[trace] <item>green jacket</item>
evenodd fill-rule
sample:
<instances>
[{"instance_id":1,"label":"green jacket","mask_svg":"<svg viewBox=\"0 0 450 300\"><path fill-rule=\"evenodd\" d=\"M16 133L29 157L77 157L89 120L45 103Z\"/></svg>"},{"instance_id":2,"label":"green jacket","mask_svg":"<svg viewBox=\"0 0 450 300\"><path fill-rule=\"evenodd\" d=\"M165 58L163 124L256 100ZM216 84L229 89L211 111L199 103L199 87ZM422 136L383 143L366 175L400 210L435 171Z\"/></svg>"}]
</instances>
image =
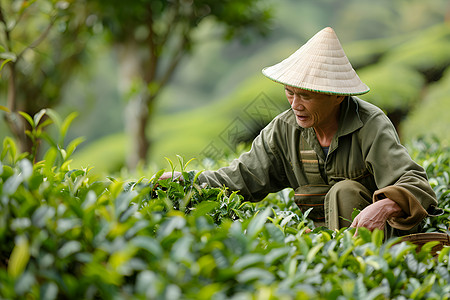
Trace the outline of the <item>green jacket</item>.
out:
<instances>
[{"instance_id":1,"label":"green jacket","mask_svg":"<svg viewBox=\"0 0 450 300\"><path fill-rule=\"evenodd\" d=\"M401 145L395 129L389 119L379 108L356 97L346 97L341 106L339 128L330 145L328 155L325 155L312 128L302 128L297 124L294 113L290 109L277 116L261 132L255 139L249 152L243 154L228 166L215 171L205 171L200 175L199 180L215 187L226 185L230 190L239 191L247 201L260 201L269 193L289 187L294 189L309 184L300 155L300 144L301 136L316 153L319 163L320 174L324 182L331 185L341 180L348 179L355 180L361 183L373 193L373 201L387 197L399 204L407 216L393 219L389 223L395 228L402 230L409 230L427 216L427 209L437 204L436 197L428 182L425 171L411 159L406 149Z\"/></svg>"}]
</instances>

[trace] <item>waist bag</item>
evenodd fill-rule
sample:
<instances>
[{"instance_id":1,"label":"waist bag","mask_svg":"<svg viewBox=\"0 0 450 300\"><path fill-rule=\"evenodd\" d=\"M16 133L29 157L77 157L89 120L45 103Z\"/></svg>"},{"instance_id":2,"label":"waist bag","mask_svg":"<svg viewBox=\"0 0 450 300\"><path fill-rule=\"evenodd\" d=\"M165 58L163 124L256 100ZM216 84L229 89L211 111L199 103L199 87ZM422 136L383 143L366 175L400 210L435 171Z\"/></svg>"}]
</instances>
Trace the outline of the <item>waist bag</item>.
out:
<instances>
[{"instance_id":1,"label":"waist bag","mask_svg":"<svg viewBox=\"0 0 450 300\"><path fill-rule=\"evenodd\" d=\"M307 144L303 137L300 138L300 157L304 172L306 176L308 183L295 189L294 194L294 201L304 214L308 209L312 208L308 216L308 217L314 221L325 221L324 201L326 195L331 187L331 185L327 184L321 176L318 157L314 150Z\"/></svg>"}]
</instances>

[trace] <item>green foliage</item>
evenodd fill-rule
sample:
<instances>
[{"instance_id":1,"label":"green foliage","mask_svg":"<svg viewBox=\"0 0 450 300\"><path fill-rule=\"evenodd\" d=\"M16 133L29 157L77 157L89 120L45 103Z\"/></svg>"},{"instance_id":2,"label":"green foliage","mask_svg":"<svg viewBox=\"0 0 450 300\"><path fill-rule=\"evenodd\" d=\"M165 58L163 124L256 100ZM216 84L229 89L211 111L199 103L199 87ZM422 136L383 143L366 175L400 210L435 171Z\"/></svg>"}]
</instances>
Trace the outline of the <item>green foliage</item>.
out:
<instances>
[{"instance_id":1,"label":"green foliage","mask_svg":"<svg viewBox=\"0 0 450 300\"><path fill-rule=\"evenodd\" d=\"M372 64L361 69L358 73L362 79L371 89L370 93L361 97L364 99L375 104L390 113L401 112L404 116L414 107L423 99L423 93L427 82L439 81L441 74L450 63L450 59L447 54L450 50L450 27L446 24L441 24L406 38L367 41L356 43L357 48L355 54L359 63L364 65L364 60ZM361 46L370 46L373 48L361 55ZM370 62L370 57L374 60L379 60L375 63ZM421 117L424 111L421 109Z\"/></svg>"},{"instance_id":2,"label":"green foliage","mask_svg":"<svg viewBox=\"0 0 450 300\"><path fill-rule=\"evenodd\" d=\"M31 114L37 113L41 108L53 106L60 101L60 91L74 68L81 60L86 41L85 35L90 29L84 22L84 1L68 2L48 0L34 1L23 1L5 1L0 4L0 33L2 37L0 44L0 61L3 68L1 71L2 79L10 84L0 83L0 92L9 94L8 108L12 111L21 110Z\"/></svg>"},{"instance_id":3,"label":"green foliage","mask_svg":"<svg viewBox=\"0 0 450 300\"><path fill-rule=\"evenodd\" d=\"M302 215L293 200L292 190L271 195L259 203L244 202L242 197L223 188L212 188L197 184L198 173L187 170L190 163L178 156L182 177L159 180L163 169L149 179L143 177L135 181L125 181L112 177L102 180L94 180L86 169L70 169L66 163L55 158L71 152L57 147L59 138L49 138L50 147L43 161L33 163L15 151L14 142L10 139L5 140L0 169L0 297L8 299L40 298L47 299L250 299L258 298L271 299L442 299L450 296L449 279L450 247L446 247L434 258L430 253L432 243L427 244L417 253L414 245L393 239L383 242L383 232L360 229L358 237L354 237L354 229L333 232L324 228L315 228L312 233L306 233L306 227L313 225L306 215ZM434 144L417 143L414 156L424 162L434 188L448 204L448 152L441 150ZM39 115L28 119L38 125ZM176 164L168 160L172 171L176 169Z\"/></svg>"},{"instance_id":4,"label":"green foliage","mask_svg":"<svg viewBox=\"0 0 450 300\"><path fill-rule=\"evenodd\" d=\"M450 92L450 68L446 69L441 80L429 86L427 93L420 105L416 106L407 117L404 122L401 129L402 130L404 139L409 141L419 137L425 137L429 138L434 136L439 137L439 142L447 146L450 146L450 131L448 130L450 123L448 115L448 111L450 111L450 102L448 96Z\"/></svg>"},{"instance_id":5,"label":"green foliage","mask_svg":"<svg viewBox=\"0 0 450 300\"><path fill-rule=\"evenodd\" d=\"M33 139L37 135L44 134L43 130L45 124L33 124L29 118L23 115L24 119L17 115L20 110L29 115L38 115L43 109L56 106L61 100L62 89L72 73L82 60L87 41L86 36L91 29L85 20L87 16L84 9L85 1L59 1L49 0L31 1L18 0L0 2L0 74L2 79L0 83L0 94L4 105L1 109L8 111L4 118L10 133L14 135L19 149L23 152L30 152L32 156L38 155L38 146Z\"/></svg>"},{"instance_id":6,"label":"green foliage","mask_svg":"<svg viewBox=\"0 0 450 300\"><path fill-rule=\"evenodd\" d=\"M165 45L166 39L174 35L190 34L191 29L195 27L207 17L214 19L226 26L226 37L230 38L239 33L243 33L251 28L262 33L266 32L267 23L271 17L270 10L260 4L258 0L231 1L221 2L204 0L187 3L180 1L145 0L131 3L115 0L110 1L98 0L92 2L94 11L101 19L107 29L112 33L111 38L121 42L132 39L139 43L147 39L149 31L156 35L155 41L159 56ZM187 51L193 46L189 44Z\"/></svg>"},{"instance_id":7,"label":"green foliage","mask_svg":"<svg viewBox=\"0 0 450 300\"><path fill-rule=\"evenodd\" d=\"M383 62L388 64L392 63L405 65L421 71L427 71L431 69L445 67L450 65L450 59L448 55L450 48L450 27L447 22L436 26L434 26L424 31L387 52L383 58Z\"/></svg>"},{"instance_id":8,"label":"green foliage","mask_svg":"<svg viewBox=\"0 0 450 300\"><path fill-rule=\"evenodd\" d=\"M438 217L428 218L424 220L424 230L432 232L435 231L440 231L450 233L450 151L450 147L443 145L436 139L420 139L413 141L411 148L413 149L411 156L417 161L419 161L426 171L431 185L436 194L438 201L438 207L444 209L444 214Z\"/></svg>"}]
</instances>

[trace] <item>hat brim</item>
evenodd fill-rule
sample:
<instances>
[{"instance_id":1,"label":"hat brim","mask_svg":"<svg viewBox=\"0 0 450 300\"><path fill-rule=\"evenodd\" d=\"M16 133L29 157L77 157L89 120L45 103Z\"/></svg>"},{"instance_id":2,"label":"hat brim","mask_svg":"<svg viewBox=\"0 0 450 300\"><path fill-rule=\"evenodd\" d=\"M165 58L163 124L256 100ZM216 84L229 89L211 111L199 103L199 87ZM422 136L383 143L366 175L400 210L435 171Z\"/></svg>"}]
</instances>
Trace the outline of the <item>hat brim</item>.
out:
<instances>
[{"instance_id":1,"label":"hat brim","mask_svg":"<svg viewBox=\"0 0 450 300\"><path fill-rule=\"evenodd\" d=\"M280 62L272 66L264 68L262 72L265 76L275 82L319 93L334 95L360 95L369 92L370 88L362 82L351 65L333 29L328 27L319 32L295 52L287 58Z\"/></svg>"},{"instance_id":2,"label":"hat brim","mask_svg":"<svg viewBox=\"0 0 450 300\"><path fill-rule=\"evenodd\" d=\"M323 94L334 95L353 96L365 94L369 92L370 88L366 86L368 88L367 89L360 91L351 92L337 91L331 91L323 89L319 89L309 88L305 86L296 84L286 83L276 79L272 78L263 72L266 68L262 70L263 75L264 75L268 78L276 83L283 84L281 85L291 86L297 88L298 88L309 91Z\"/></svg>"}]
</instances>

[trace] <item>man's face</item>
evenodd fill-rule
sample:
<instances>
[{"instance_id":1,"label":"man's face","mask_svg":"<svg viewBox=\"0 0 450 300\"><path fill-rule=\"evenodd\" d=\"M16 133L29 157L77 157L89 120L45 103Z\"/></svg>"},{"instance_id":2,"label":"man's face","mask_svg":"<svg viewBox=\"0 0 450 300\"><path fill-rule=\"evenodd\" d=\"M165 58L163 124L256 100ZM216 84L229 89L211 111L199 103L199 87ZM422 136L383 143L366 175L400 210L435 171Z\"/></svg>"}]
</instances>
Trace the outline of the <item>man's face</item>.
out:
<instances>
[{"instance_id":1,"label":"man's face","mask_svg":"<svg viewBox=\"0 0 450 300\"><path fill-rule=\"evenodd\" d=\"M332 122L337 122L339 110L339 105L345 96L329 95L313 92L290 86L285 86L285 90L286 96L295 114L298 125L304 128L314 127L315 128L325 127Z\"/></svg>"}]
</instances>

